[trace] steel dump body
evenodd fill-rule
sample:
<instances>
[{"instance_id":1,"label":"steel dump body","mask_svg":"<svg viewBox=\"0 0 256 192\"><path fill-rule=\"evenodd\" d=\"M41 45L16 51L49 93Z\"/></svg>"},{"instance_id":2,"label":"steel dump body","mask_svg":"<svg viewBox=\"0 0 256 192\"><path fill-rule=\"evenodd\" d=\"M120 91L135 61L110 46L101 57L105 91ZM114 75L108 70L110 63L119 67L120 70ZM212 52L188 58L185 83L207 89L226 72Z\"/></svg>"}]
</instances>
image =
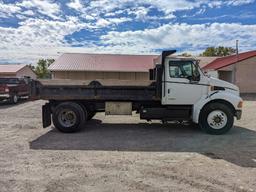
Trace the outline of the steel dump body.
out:
<instances>
[{"instance_id":1,"label":"steel dump body","mask_svg":"<svg viewBox=\"0 0 256 192\"><path fill-rule=\"evenodd\" d=\"M33 82L32 90L32 96L38 99L49 100L73 100L96 101L161 101L161 98L157 96L157 92L156 85L155 81L139 81L117 80L89 80L85 81L77 80L41 80Z\"/></svg>"}]
</instances>

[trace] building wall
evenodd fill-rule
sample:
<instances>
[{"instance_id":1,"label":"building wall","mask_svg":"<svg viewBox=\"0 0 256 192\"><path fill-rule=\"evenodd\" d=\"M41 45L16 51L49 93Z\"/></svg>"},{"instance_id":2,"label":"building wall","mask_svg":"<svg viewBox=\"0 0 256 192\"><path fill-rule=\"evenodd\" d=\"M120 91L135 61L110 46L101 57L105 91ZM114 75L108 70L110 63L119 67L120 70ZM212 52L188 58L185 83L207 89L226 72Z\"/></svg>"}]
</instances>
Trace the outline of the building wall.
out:
<instances>
[{"instance_id":1,"label":"building wall","mask_svg":"<svg viewBox=\"0 0 256 192\"><path fill-rule=\"evenodd\" d=\"M14 74L12 74L0 73L0 77L16 77L16 75Z\"/></svg>"},{"instance_id":2,"label":"building wall","mask_svg":"<svg viewBox=\"0 0 256 192\"><path fill-rule=\"evenodd\" d=\"M239 62L236 67L236 84L239 86L241 93L256 93L256 57L252 57L252 58Z\"/></svg>"},{"instance_id":3,"label":"building wall","mask_svg":"<svg viewBox=\"0 0 256 192\"><path fill-rule=\"evenodd\" d=\"M27 66L23 68L16 73L16 77L22 77L27 76L31 78L32 79L36 79L36 74Z\"/></svg>"},{"instance_id":4,"label":"building wall","mask_svg":"<svg viewBox=\"0 0 256 192\"><path fill-rule=\"evenodd\" d=\"M252 58L247 59L237 63L236 66L236 80L235 84L240 88L240 92L243 93L256 93L256 57L252 57ZM235 65L231 65L229 66L218 70L219 77L222 81L223 80L227 81L234 84L233 79Z\"/></svg>"},{"instance_id":5,"label":"building wall","mask_svg":"<svg viewBox=\"0 0 256 192\"><path fill-rule=\"evenodd\" d=\"M72 72L63 71L60 71L56 72L52 72L52 78L57 79L67 79L84 80L103 79L111 79L130 80L149 80L149 73L147 72L94 72L90 71L80 72L70 71Z\"/></svg>"},{"instance_id":6,"label":"building wall","mask_svg":"<svg viewBox=\"0 0 256 192\"><path fill-rule=\"evenodd\" d=\"M233 71L233 65L228 66L220 69L222 70L220 71Z\"/></svg>"},{"instance_id":7,"label":"building wall","mask_svg":"<svg viewBox=\"0 0 256 192\"><path fill-rule=\"evenodd\" d=\"M36 79L36 74L27 66L23 68L16 73L8 73L10 74L6 73L1 73L0 71L0 77L21 77L28 76L33 79Z\"/></svg>"},{"instance_id":8,"label":"building wall","mask_svg":"<svg viewBox=\"0 0 256 192\"><path fill-rule=\"evenodd\" d=\"M232 83L233 79L233 72L231 71L219 71L218 73L219 79Z\"/></svg>"}]
</instances>

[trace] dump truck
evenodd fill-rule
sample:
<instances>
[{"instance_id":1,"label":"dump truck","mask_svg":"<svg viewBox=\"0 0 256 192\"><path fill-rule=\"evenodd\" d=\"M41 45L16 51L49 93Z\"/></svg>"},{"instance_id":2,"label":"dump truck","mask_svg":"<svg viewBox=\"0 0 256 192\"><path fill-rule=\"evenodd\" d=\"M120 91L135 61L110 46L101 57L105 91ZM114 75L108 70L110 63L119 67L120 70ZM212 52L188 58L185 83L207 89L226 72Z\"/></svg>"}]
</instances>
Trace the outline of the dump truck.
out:
<instances>
[{"instance_id":1,"label":"dump truck","mask_svg":"<svg viewBox=\"0 0 256 192\"><path fill-rule=\"evenodd\" d=\"M153 69L150 69L150 75L149 80L145 81L117 80L98 79L92 80L56 80L58 79L32 81L31 90L31 97L48 101L42 108L42 119L44 128L49 126L53 123L56 128L61 132L70 133L76 132L84 128L87 121L91 120L97 112L105 112L106 115L131 115L133 110L138 112L141 119L149 121L154 120L160 120L164 122L175 121L179 122L188 121L198 124L203 131L207 133L219 135L228 132L233 126L235 118L239 120L241 118L243 101L239 93L239 88L232 84L209 76L200 69L198 60L194 58L172 56L175 50L163 51Z\"/></svg>"}]
</instances>

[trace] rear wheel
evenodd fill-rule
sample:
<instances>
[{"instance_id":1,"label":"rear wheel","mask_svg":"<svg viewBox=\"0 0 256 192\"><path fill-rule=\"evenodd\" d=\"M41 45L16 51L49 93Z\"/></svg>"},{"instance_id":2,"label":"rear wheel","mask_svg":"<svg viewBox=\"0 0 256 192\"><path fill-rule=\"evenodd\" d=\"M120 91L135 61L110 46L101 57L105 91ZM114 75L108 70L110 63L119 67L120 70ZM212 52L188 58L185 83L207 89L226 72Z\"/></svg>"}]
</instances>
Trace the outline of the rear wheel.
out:
<instances>
[{"instance_id":1,"label":"rear wheel","mask_svg":"<svg viewBox=\"0 0 256 192\"><path fill-rule=\"evenodd\" d=\"M85 123L87 115L87 114L86 110L82 110L84 109L78 104L73 102L66 102L58 105L53 112L53 117L52 115L53 121L53 123L58 130L65 133L70 133L80 131Z\"/></svg>"},{"instance_id":2,"label":"rear wheel","mask_svg":"<svg viewBox=\"0 0 256 192\"><path fill-rule=\"evenodd\" d=\"M210 134L217 135L223 134L229 131L233 126L234 120L234 116L232 112L232 109L226 105L221 103L212 103L208 105L201 111L201 113L199 123L201 129L205 132Z\"/></svg>"}]
</instances>

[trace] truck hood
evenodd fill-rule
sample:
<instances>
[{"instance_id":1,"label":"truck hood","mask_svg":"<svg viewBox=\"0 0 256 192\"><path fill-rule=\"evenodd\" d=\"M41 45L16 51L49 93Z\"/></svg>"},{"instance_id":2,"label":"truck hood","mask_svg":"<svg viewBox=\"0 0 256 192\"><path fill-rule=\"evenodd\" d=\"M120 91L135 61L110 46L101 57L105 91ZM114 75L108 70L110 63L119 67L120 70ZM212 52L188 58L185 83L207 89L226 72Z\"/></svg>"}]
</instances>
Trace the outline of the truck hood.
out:
<instances>
[{"instance_id":1,"label":"truck hood","mask_svg":"<svg viewBox=\"0 0 256 192\"><path fill-rule=\"evenodd\" d=\"M229 89L236 91L239 91L239 88L235 85L230 83L216 78L210 77L209 80L210 85L215 86L221 87Z\"/></svg>"}]
</instances>

